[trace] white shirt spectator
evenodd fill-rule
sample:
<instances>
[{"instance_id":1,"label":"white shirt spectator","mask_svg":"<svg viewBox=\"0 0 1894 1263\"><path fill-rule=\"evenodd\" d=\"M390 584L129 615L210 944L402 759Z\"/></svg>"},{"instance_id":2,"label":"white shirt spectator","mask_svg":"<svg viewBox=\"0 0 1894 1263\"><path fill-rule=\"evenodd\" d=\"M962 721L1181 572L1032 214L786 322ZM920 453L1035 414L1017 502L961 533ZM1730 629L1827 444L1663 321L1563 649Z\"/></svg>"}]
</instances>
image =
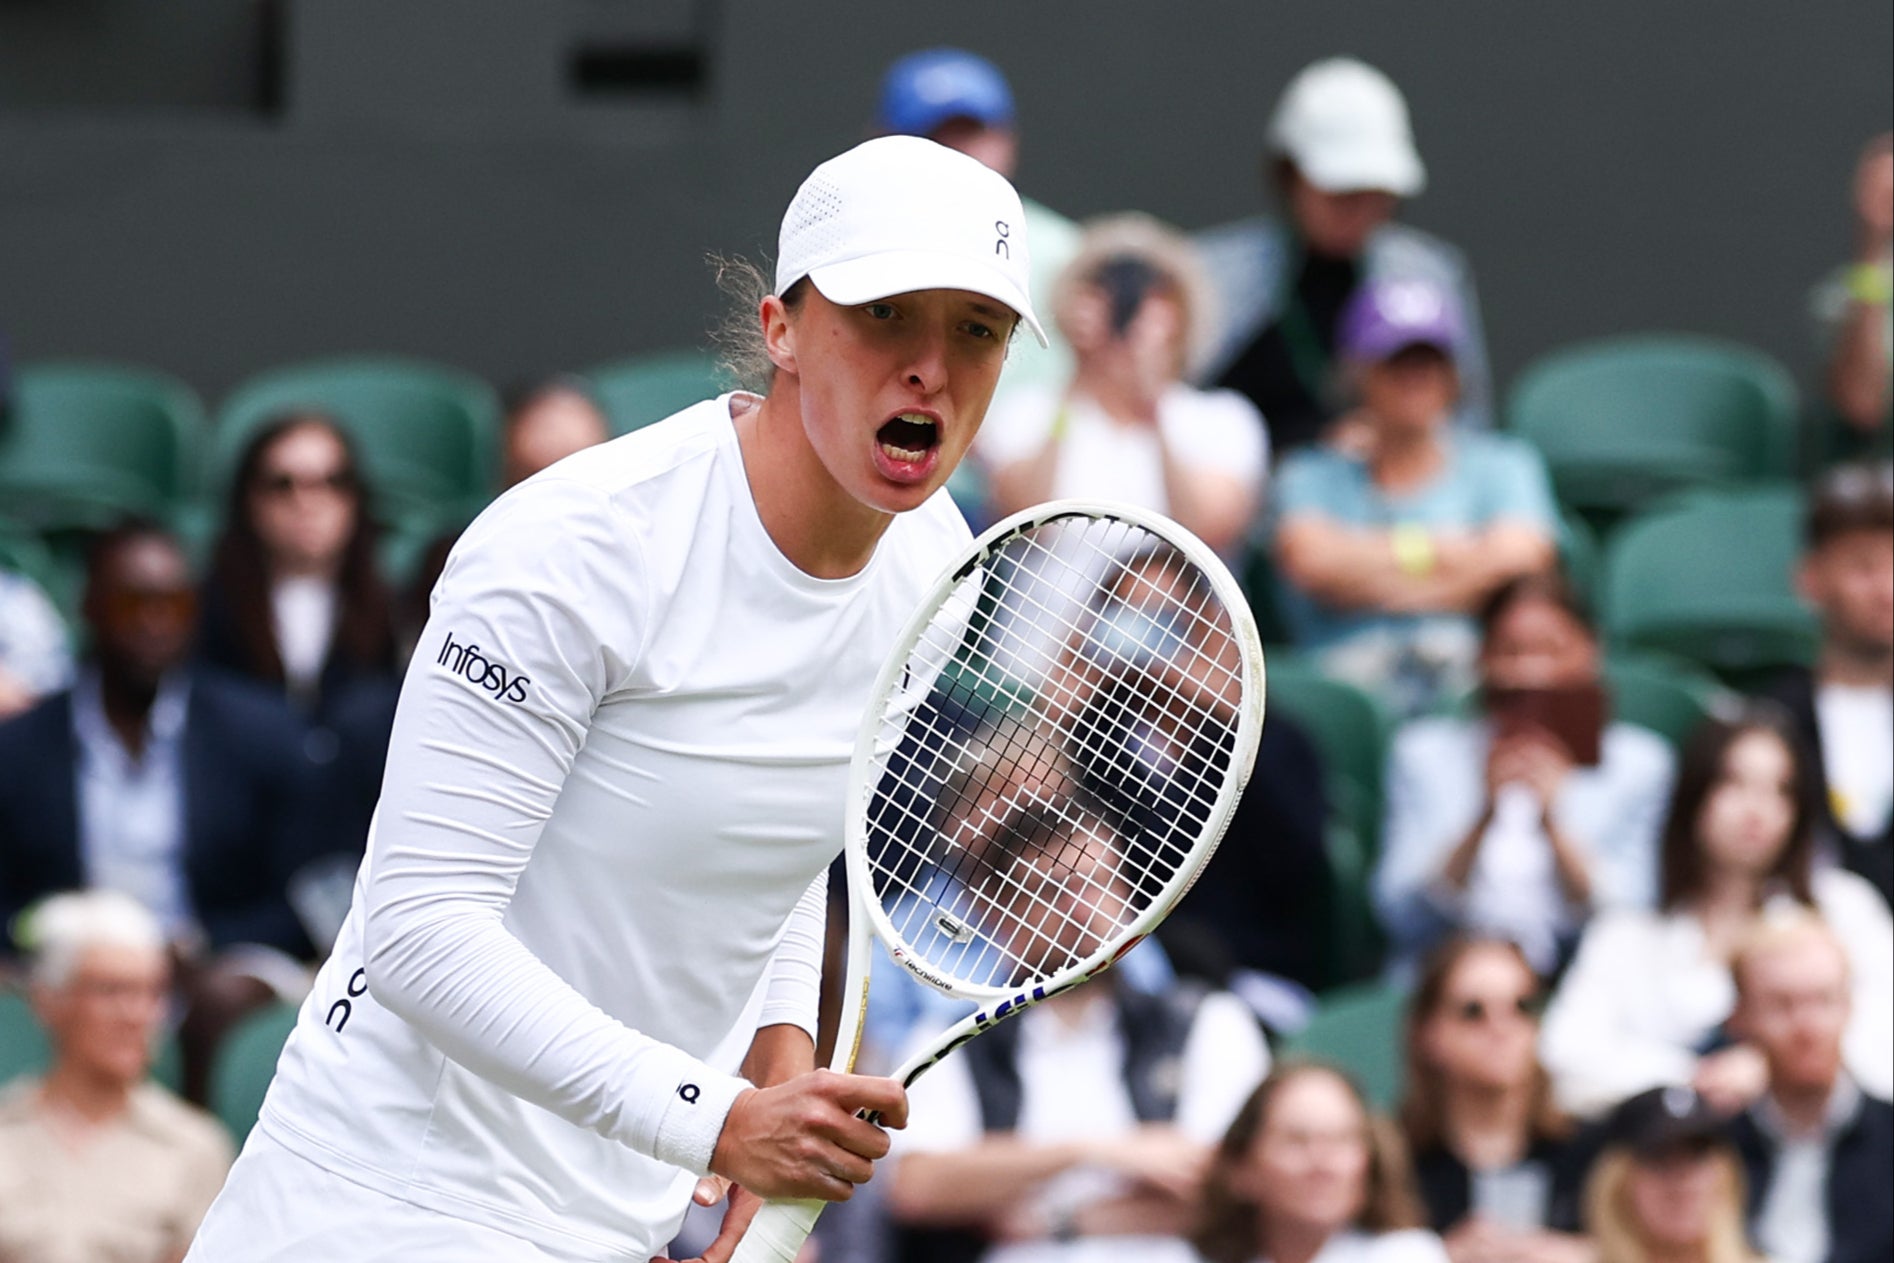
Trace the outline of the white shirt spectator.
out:
<instances>
[{"instance_id":1,"label":"white shirt spectator","mask_svg":"<svg viewBox=\"0 0 1894 1263\"><path fill-rule=\"evenodd\" d=\"M1028 457L1038 450L1063 417L1065 436L1052 486L1053 498L1112 499L1163 513L1169 512L1157 435L1149 427L1118 421L1085 396L1064 399L1061 391L1045 385L1017 389L997 400L977 438L973 452L986 466L1003 466ZM1268 440L1263 418L1246 398L1230 390L1202 391L1179 383L1168 387L1158 403L1158 428L1177 459L1190 466L1201 466L1261 488L1268 464Z\"/></svg>"},{"instance_id":2,"label":"white shirt spectator","mask_svg":"<svg viewBox=\"0 0 1894 1263\"><path fill-rule=\"evenodd\" d=\"M1132 1131L1139 1124L1123 1072L1126 1050L1116 1006L1108 1002L1060 1012L1042 1004L1020 1017L1017 1063L1021 1094L1017 1136L1048 1143L1107 1137ZM1205 1145L1215 1144L1270 1066L1269 1051L1255 1020L1241 1001L1226 993L1211 993L1199 1004L1179 1060L1176 1126ZM970 1149L984 1138L978 1091L966 1060L950 1055L910 1089L910 1122L906 1131L891 1133L895 1154ZM1112 1263L1133 1257L1146 1263L1193 1263L1195 1253L1179 1239L1116 1236L1060 1242L1038 1241L995 1246L983 1256L983 1263ZM1038 1193L1045 1201L1068 1209L1121 1192L1116 1174L1082 1166L1053 1177Z\"/></svg>"},{"instance_id":3,"label":"white shirt spectator","mask_svg":"<svg viewBox=\"0 0 1894 1263\"><path fill-rule=\"evenodd\" d=\"M1397 968L1410 969L1437 941L1455 929L1515 940L1541 973L1553 969L1563 943L1596 910L1650 907L1655 897L1657 841L1669 799L1676 761L1669 745L1654 733L1626 723L1612 723L1604 731L1599 765L1572 768L1552 813L1565 834L1588 853L1593 889L1593 908L1572 907L1560 887L1551 846L1539 819L1539 801L1525 790L1501 794L1467 885L1456 891L1440 880L1446 861L1478 820L1486 798L1486 768L1493 728L1484 720L1438 717L1412 721L1398 732L1391 757L1383 854L1374 878L1375 905L1390 936Z\"/></svg>"},{"instance_id":4,"label":"white shirt spectator","mask_svg":"<svg viewBox=\"0 0 1894 1263\"><path fill-rule=\"evenodd\" d=\"M1422 1230L1405 1230L1376 1234L1351 1230L1331 1236L1311 1263L1445 1263L1448 1257L1441 1239L1433 1232ZM1259 1258L1258 1263L1269 1263Z\"/></svg>"},{"instance_id":5,"label":"white shirt spectator","mask_svg":"<svg viewBox=\"0 0 1894 1263\"><path fill-rule=\"evenodd\" d=\"M1885 828L1894 809L1894 695L1887 687L1828 685L1818 687L1814 707L1833 813L1837 821L1854 836L1873 837Z\"/></svg>"}]
</instances>

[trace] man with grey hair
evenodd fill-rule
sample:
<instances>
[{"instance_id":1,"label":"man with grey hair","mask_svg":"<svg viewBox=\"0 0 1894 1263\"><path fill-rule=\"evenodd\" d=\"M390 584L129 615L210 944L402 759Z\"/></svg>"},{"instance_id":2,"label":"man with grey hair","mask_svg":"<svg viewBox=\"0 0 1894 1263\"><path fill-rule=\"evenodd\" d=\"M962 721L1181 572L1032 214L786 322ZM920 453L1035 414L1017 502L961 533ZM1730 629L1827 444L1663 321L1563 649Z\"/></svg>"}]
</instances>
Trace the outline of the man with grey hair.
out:
<instances>
[{"instance_id":1,"label":"man with grey hair","mask_svg":"<svg viewBox=\"0 0 1894 1263\"><path fill-rule=\"evenodd\" d=\"M171 967L157 919L130 896L102 890L52 896L23 918L22 931L33 954L29 975L33 1004L53 1047L52 1063L44 1076L19 1079L0 1092L0 1259L56 1263L177 1263L224 1179L233 1157L231 1141L215 1121L149 1080L153 1043L167 1003Z\"/></svg>"}]
</instances>

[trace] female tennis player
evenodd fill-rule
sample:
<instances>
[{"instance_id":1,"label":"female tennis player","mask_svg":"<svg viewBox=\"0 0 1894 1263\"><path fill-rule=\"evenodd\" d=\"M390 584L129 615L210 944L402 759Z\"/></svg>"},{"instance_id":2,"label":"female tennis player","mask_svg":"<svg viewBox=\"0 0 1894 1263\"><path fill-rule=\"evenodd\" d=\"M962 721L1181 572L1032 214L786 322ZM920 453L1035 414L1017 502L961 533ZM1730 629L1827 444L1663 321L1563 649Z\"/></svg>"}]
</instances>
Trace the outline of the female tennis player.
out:
<instances>
[{"instance_id":1,"label":"female tennis player","mask_svg":"<svg viewBox=\"0 0 1894 1263\"><path fill-rule=\"evenodd\" d=\"M467 530L447 563L401 697L382 795L348 920L287 1045L259 1122L188 1257L191 1263L652 1259L669 1241L707 1173L746 1190L705 1260L726 1259L758 1196L845 1200L889 1145L858 1109L902 1125L906 1098L892 1081L812 1071L826 868L842 847L846 770L860 714L901 625L969 532L942 487L979 429L1017 323L1044 339L1029 302L1023 214L1012 186L977 162L922 139L874 139L816 168L783 219L774 289L757 314L774 377L765 398L737 392L561 462L502 497Z\"/></svg>"}]
</instances>

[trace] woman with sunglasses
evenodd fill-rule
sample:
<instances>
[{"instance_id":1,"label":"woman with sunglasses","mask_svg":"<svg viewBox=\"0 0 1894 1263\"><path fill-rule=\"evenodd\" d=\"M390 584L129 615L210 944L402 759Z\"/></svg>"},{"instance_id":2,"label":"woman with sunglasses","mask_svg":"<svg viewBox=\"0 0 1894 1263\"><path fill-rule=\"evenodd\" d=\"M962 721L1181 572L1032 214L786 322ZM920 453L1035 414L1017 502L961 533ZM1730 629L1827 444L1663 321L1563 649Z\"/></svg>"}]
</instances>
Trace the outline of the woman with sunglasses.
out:
<instances>
[{"instance_id":1,"label":"woman with sunglasses","mask_svg":"<svg viewBox=\"0 0 1894 1263\"><path fill-rule=\"evenodd\" d=\"M319 413L297 410L266 424L244 448L230 483L224 527L204 589L200 652L205 661L280 689L307 714L325 716L354 685L367 684L393 688L398 673L390 598L375 566L375 532L366 507L367 496L348 435L333 420Z\"/></svg>"},{"instance_id":2,"label":"woman with sunglasses","mask_svg":"<svg viewBox=\"0 0 1894 1263\"><path fill-rule=\"evenodd\" d=\"M981 426L1017 326L1039 332L1027 293L1030 262L1017 192L980 162L916 137L878 137L820 165L784 214L774 282L743 317L767 368L755 384L578 454L504 494L467 529L449 557L402 691L379 804L346 923L287 1044L260 1118L190 1254L191 1262L532 1263L654 1259L666 1249L693 1200L712 1205L733 1182L745 1194L702 1258L725 1263L761 1196L848 1200L890 1143L866 1114L903 1126L907 1096L890 1080L813 1070L828 868L841 851L849 757L873 681L913 609L970 535L944 486Z\"/></svg>"},{"instance_id":3,"label":"woman with sunglasses","mask_svg":"<svg viewBox=\"0 0 1894 1263\"><path fill-rule=\"evenodd\" d=\"M1585 1263L1590 1245L1577 1235L1582 1171L1570 1124L1552 1102L1549 1082L1537 1058L1541 985L1518 945L1501 939L1452 938L1435 950L1425 965L1406 1014L1407 1085L1399 1117L1414 1155L1418 1186L1433 1228L1442 1233L1454 1263Z\"/></svg>"}]
</instances>

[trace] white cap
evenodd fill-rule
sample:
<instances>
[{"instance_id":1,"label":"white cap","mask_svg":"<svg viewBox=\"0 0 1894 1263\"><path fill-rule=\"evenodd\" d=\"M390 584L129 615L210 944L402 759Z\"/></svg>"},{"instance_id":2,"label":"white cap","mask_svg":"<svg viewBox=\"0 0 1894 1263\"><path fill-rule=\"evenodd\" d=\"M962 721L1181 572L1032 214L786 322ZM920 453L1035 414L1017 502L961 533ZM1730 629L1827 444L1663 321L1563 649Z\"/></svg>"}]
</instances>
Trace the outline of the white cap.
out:
<instances>
[{"instance_id":1,"label":"white cap","mask_svg":"<svg viewBox=\"0 0 1894 1263\"><path fill-rule=\"evenodd\" d=\"M1384 191L1406 197L1419 193L1425 186L1425 171L1413 142L1408 110L1400 91L1383 73L1353 58L1336 58L1315 62L1302 70L1287 87L1269 124L1269 147L1292 160L1302 176L1323 192Z\"/></svg>"},{"instance_id":2,"label":"white cap","mask_svg":"<svg viewBox=\"0 0 1894 1263\"><path fill-rule=\"evenodd\" d=\"M803 183L784 215L779 240L775 291L779 296L805 275L830 302L850 306L919 290L954 289L983 294L1014 310L1043 346L1048 340L1031 306L1025 220L1019 195L1005 178L969 156L917 136L888 136L871 139L818 166Z\"/></svg>"}]
</instances>

